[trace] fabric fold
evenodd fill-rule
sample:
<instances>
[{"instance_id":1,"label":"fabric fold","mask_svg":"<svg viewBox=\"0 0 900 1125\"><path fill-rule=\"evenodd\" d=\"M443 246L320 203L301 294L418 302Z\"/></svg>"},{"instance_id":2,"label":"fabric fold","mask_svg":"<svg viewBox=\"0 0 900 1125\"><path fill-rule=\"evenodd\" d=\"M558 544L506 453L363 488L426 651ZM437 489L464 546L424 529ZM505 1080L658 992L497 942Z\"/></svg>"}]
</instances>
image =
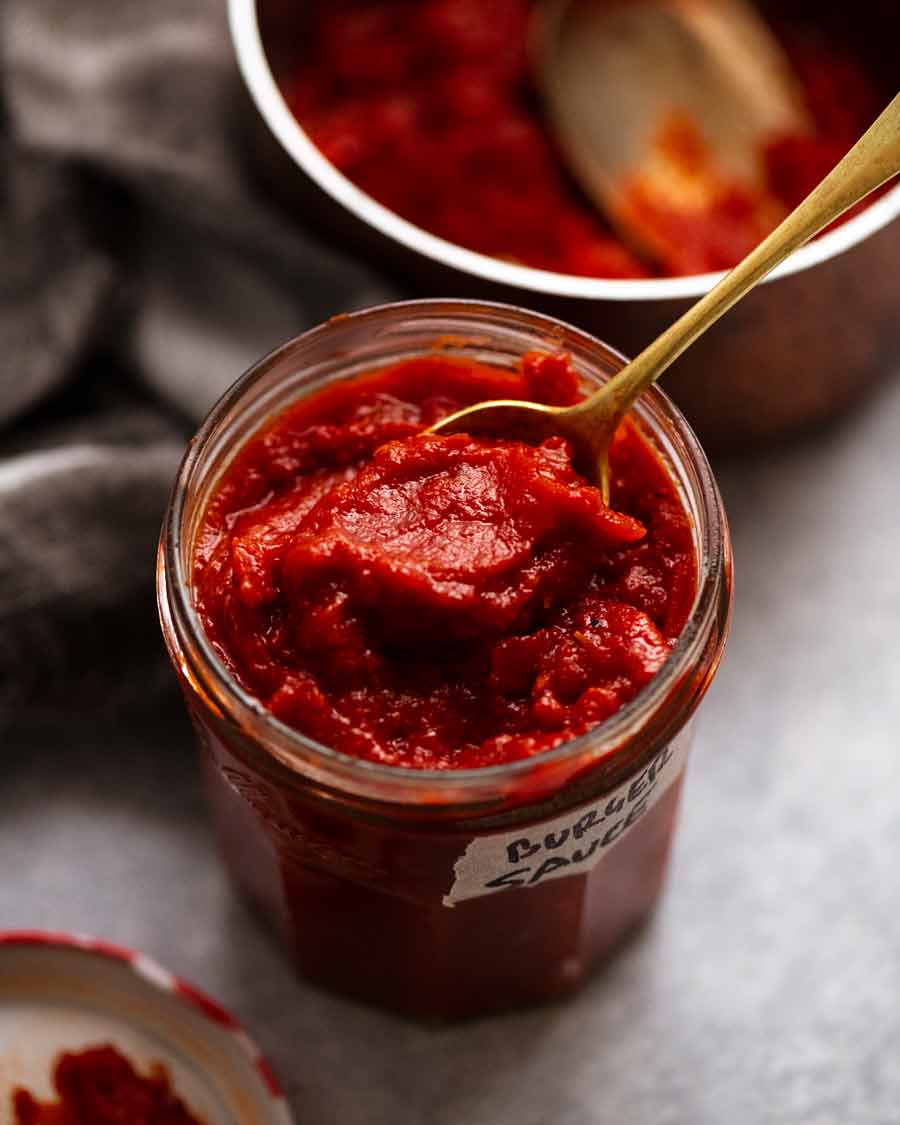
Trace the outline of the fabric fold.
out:
<instances>
[{"instance_id":1,"label":"fabric fold","mask_svg":"<svg viewBox=\"0 0 900 1125\"><path fill-rule=\"evenodd\" d=\"M166 677L153 597L155 545L172 479L190 429L246 367L278 344L330 315L394 296L377 274L322 245L302 221L269 202L248 172L235 113L241 86L221 0L162 0L150 6L142 0L7 0L0 10L0 62L4 103L0 121L0 505L0 725L25 708L37 714L112 707L146 694Z\"/></svg>"}]
</instances>

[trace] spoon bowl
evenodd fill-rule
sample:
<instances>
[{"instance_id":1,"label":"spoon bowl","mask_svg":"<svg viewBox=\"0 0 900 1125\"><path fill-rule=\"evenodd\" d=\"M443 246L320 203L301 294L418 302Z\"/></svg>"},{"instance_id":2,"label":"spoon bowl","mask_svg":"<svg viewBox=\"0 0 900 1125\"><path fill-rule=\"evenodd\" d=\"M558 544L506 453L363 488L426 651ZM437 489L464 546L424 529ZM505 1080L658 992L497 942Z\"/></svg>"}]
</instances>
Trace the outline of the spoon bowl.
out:
<instances>
[{"instance_id":1,"label":"spoon bowl","mask_svg":"<svg viewBox=\"0 0 900 1125\"><path fill-rule=\"evenodd\" d=\"M574 407L563 407L516 400L495 400L465 408L443 419L428 431L446 434L471 431L498 437L512 437L535 445L554 436L563 436L572 446L574 462L586 478L598 484L607 503L610 486L608 456L609 445L621 416L617 395L604 393L605 387ZM607 386L619 380L617 375Z\"/></svg>"}]
</instances>

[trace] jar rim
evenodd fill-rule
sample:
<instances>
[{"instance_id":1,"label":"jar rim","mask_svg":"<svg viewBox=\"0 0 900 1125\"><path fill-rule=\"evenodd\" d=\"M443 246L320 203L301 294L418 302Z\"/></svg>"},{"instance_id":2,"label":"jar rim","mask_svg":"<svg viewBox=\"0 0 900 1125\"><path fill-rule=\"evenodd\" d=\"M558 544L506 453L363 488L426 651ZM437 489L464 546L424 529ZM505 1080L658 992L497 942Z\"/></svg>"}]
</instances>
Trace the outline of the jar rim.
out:
<instances>
[{"instance_id":1,"label":"jar rim","mask_svg":"<svg viewBox=\"0 0 900 1125\"><path fill-rule=\"evenodd\" d=\"M675 465L688 459L699 484L699 500L705 515L702 542L698 541L698 583L693 608L663 667L636 696L606 720L577 737L536 755L496 765L461 769L422 769L363 760L320 743L276 718L258 699L239 685L209 640L195 607L183 547L185 508L193 473L204 448L226 417L238 406L246 390L291 353L342 326L376 325L381 321L463 317L488 329L491 321L536 329L564 350L574 343L619 366L628 362L622 354L586 332L553 317L503 303L457 299L422 299L383 304L333 317L274 349L244 372L215 403L187 447L174 482L162 530L157 570L157 595L163 631L175 659L194 684L201 677L205 695L211 693L218 705L280 763L299 773L309 772L341 787L340 780L400 785L439 800L443 794L458 796L492 783L516 781L537 769L567 763L590 751L591 761L603 760L622 746L664 702L703 651L718 608L720 580L729 560L727 522L711 467L688 421L670 398L656 386L647 391L636 409L658 439L666 439L663 422L677 435L682 453L669 445L666 451ZM185 651L185 639L190 642L191 659Z\"/></svg>"}]
</instances>

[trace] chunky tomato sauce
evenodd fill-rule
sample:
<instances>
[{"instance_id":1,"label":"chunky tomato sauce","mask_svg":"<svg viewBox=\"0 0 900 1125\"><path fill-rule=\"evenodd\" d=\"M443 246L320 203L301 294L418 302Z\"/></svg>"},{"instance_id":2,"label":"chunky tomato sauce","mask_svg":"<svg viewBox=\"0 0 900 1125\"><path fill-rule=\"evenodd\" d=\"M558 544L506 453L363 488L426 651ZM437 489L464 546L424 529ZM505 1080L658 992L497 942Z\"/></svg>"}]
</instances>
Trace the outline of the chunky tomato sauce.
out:
<instances>
[{"instance_id":1,"label":"chunky tomato sauce","mask_svg":"<svg viewBox=\"0 0 900 1125\"><path fill-rule=\"evenodd\" d=\"M38 1102L27 1090L19 1089L13 1093L14 1125L151 1125L203 1125L172 1091L168 1074L159 1066L147 1078L138 1074L130 1062L112 1046L102 1046L75 1053L62 1054L55 1067L54 1084L59 1099L51 1103Z\"/></svg>"},{"instance_id":2,"label":"chunky tomato sauce","mask_svg":"<svg viewBox=\"0 0 900 1125\"><path fill-rule=\"evenodd\" d=\"M531 0L330 0L305 6L297 15L297 57L280 75L281 86L296 117L328 159L376 200L430 232L485 254L563 273L613 278L690 274L734 266L832 168L876 116L883 98L854 53L813 26L787 24L777 29L802 85L814 125L812 135L773 137L759 158L768 185L762 195L721 179L702 214L669 214L644 200L642 216L649 232L658 231L655 263L643 262L624 246L568 176L545 126L528 59L527 42Z\"/></svg>"},{"instance_id":3,"label":"chunky tomato sauce","mask_svg":"<svg viewBox=\"0 0 900 1125\"><path fill-rule=\"evenodd\" d=\"M623 425L612 448L612 506L574 469L567 443L553 438L536 447L509 440L422 434L423 429L460 406L503 396L568 405L580 397L577 378L566 356L529 355L515 372L435 354L332 386L299 402L240 450L208 505L195 548L195 599L206 632L235 677L278 718L325 745L367 760L411 767L442 769L487 766L538 754L585 732L623 706L660 671L691 610L697 586L693 529L673 483L635 425Z\"/></svg>"}]
</instances>

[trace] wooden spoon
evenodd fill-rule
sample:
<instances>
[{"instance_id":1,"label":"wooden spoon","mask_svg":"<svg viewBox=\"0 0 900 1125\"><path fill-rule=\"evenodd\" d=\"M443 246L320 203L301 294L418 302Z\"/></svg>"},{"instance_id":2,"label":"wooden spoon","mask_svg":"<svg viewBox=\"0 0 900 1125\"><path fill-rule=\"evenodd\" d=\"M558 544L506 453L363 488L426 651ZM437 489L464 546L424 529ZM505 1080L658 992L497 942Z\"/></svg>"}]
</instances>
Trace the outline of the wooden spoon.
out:
<instances>
[{"instance_id":1,"label":"wooden spoon","mask_svg":"<svg viewBox=\"0 0 900 1125\"><path fill-rule=\"evenodd\" d=\"M432 433L485 432L534 441L559 433L573 444L578 463L601 488L604 501L609 502L609 449L615 430L636 399L701 335L783 261L851 207L900 172L900 98L899 94L849 153L793 213L728 275L603 387L574 407L556 407L516 400L483 402L454 413L430 428ZM869 278L868 284L879 284L878 278Z\"/></svg>"},{"instance_id":2,"label":"wooden spoon","mask_svg":"<svg viewBox=\"0 0 900 1125\"><path fill-rule=\"evenodd\" d=\"M750 0L542 0L536 11L534 44L535 70L549 120L563 156L582 188L630 245L663 262L678 261L680 229L708 211L727 188L744 191L757 212L748 220L758 225L760 237L784 217L785 210L766 190L762 152L775 137L812 131L803 92L784 51Z\"/></svg>"}]
</instances>

